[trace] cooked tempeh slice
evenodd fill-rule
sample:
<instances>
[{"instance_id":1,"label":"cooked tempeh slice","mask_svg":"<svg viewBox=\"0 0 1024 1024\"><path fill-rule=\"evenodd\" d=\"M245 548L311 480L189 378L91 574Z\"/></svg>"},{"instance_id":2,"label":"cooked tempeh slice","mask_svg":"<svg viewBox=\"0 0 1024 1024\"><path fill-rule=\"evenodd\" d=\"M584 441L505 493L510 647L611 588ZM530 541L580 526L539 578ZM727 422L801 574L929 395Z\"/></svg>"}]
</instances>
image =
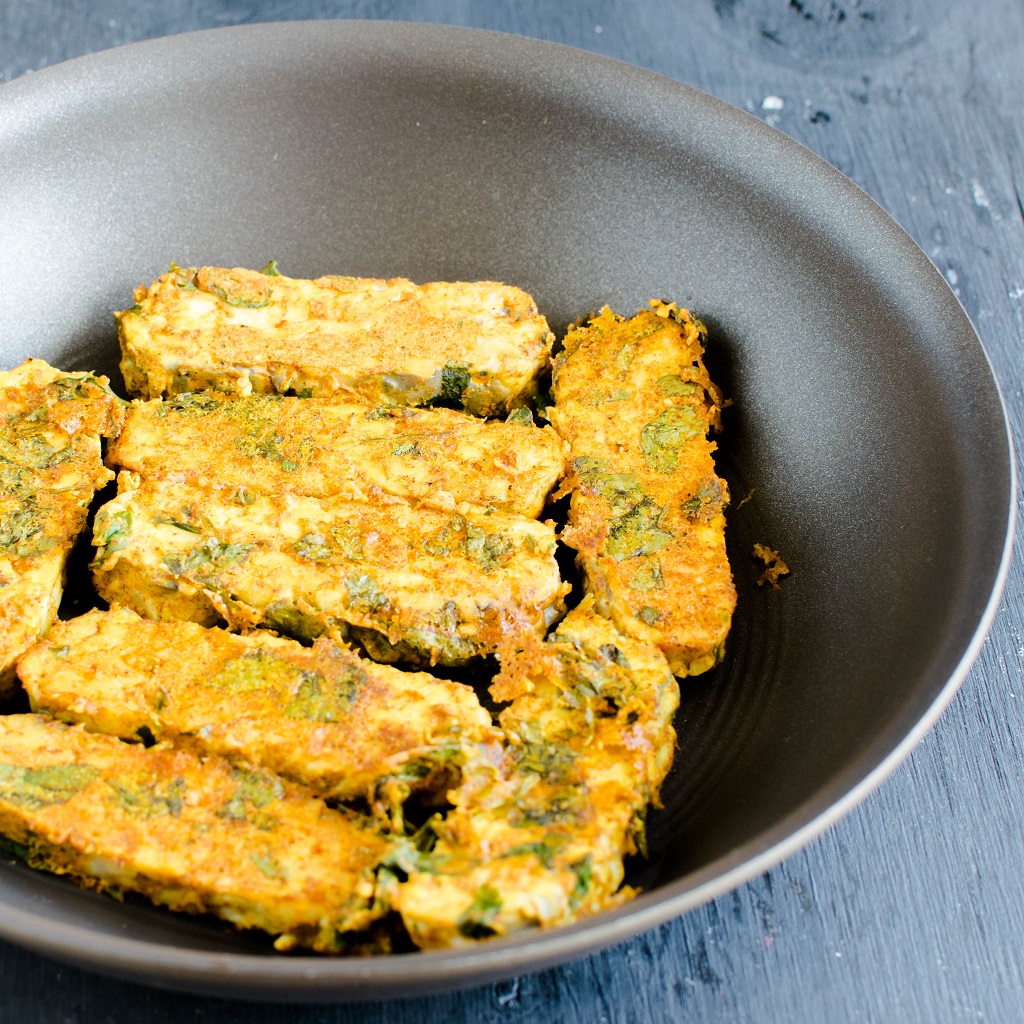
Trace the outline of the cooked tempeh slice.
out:
<instances>
[{"instance_id":1,"label":"cooked tempeh slice","mask_svg":"<svg viewBox=\"0 0 1024 1024\"><path fill-rule=\"evenodd\" d=\"M13 664L19 655L45 632L55 618L61 597L67 556L85 522L93 492L114 476L102 463L101 436L114 436L121 426L123 402L110 392L106 378L82 372L66 373L34 358L9 371L0 371L0 700L10 695L16 684Z\"/></svg>"},{"instance_id":2,"label":"cooked tempeh slice","mask_svg":"<svg viewBox=\"0 0 1024 1024\"><path fill-rule=\"evenodd\" d=\"M431 826L437 838L432 849L407 863L408 881L386 888L416 944L427 949L449 947L527 927L560 925L617 904L632 893L621 889L624 855L642 849L646 806L654 800L673 759L675 735L671 720L678 705L679 689L664 657L653 644L624 635L594 611L590 596L561 623L547 643L529 634L502 654L502 669L490 690L496 702L512 701L498 718L509 744L498 768L482 758L466 771L465 783L451 795L456 808Z\"/></svg>"},{"instance_id":3,"label":"cooked tempeh slice","mask_svg":"<svg viewBox=\"0 0 1024 1024\"><path fill-rule=\"evenodd\" d=\"M565 487L572 492L569 526L562 538L576 550L588 591L594 593L597 607L625 632L651 640L661 648L676 675L700 674L721 659L737 597L725 551L723 506L728 502L728 486L715 472L708 429L720 425L721 396L702 365L704 326L673 304L651 301L652 309L625 320L608 309L569 331L555 366L550 420L572 448Z\"/></svg>"},{"instance_id":4,"label":"cooked tempeh slice","mask_svg":"<svg viewBox=\"0 0 1024 1024\"><path fill-rule=\"evenodd\" d=\"M155 478L232 491L273 494L287 492L318 497L335 495L353 500L387 500L387 494L452 511L463 502L536 518L564 468L566 447L552 427L536 428L527 409L516 411L511 422L487 421L450 409L371 408L334 399L305 399L260 395L232 399L210 393L194 393L163 401L137 402L129 409L124 429L107 454L109 464Z\"/></svg>"},{"instance_id":5,"label":"cooked tempeh slice","mask_svg":"<svg viewBox=\"0 0 1024 1024\"><path fill-rule=\"evenodd\" d=\"M259 928L278 936L275 945L282 950L302 945L325 953L343 950L350 934L370 927L383 911L375 897L375 869L390 849L388 841L375 833L367 820L348 812L333 810L302 788L264 771L187 751L144 747L32 715L0 716L0 829L7 847L34 867L69 875L83 886L115 892L134 891L174 910L218 915L240 928Z\"/></svg>"},{"instance_id":6,"label":"cooked tempeh slice","mask_svg":"<svg viewBox=\"0 0 1024 1024\"><path fill-rule=\"evenodd\" d=\"M56 623L46 638L21 658L17 669L34 710L128 740L165 741L246 761L306 785L323 797L345 800L364 798L383 814L396 815L409 791L418 790L437 801L457 782L466 750L479 743L493 742L499 737L471 687L424 673L411 673L370 662L322 637L309 649L294 641L269 635L241 636L187 622L148 621L121 607Z\"/></svg>"},{"instance_id":7,"label":"cooked tempeh slice","mask_svg":"<svg viewBox=\"0 0 1024 1024\"><path fill-rule=\"evenodd\" d=\"M435 282L418 286L403 278L386 280L328 276L312 281L284 277L272 263L262 271L206 267L182 269L175 266L150 286L135 289L135 307L116 314L122 351L121 367L129 392L144 399L209 389L246 393L356 394L374 404L421 405L437 400L460 404L477 415L492 415L522 406L537 392L537 377L547 367L553 336L528 293L496 282Z\"/></svg>"},{"instance_id":8,"label":"cooked tempeh slice","mask_svg":"<svg viewBox=\"0 0 1024 1024\"><path fill-rule=\"evenodd\" d=\"M124 471L119 477L121 493L97 512L92 541L99 547L93 577L100 595L152 619L187 619L209 626L225 620L234 630L267 627L308 641L326 632L342 638L348 630L376 660L455 665L496 650L508 632L525 629L542 634L564 611L563 597L570 587L561 582L555 558L556 539L552 525L523 517L453 513L395 503L380 505L292 495L235 496L163 482L145 482Z\"/></svg>"}]
</instances>

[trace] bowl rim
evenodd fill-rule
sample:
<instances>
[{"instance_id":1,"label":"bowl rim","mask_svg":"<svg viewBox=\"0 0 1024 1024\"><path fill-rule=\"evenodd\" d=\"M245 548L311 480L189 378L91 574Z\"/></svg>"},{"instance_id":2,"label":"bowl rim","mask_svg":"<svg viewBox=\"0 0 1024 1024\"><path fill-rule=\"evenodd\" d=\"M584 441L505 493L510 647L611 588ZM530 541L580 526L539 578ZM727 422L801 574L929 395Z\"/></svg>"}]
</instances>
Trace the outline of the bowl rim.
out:
<instances>
[{"instance_id":1,"label":"bowl rim","mask_svg":"<svg viewBox=\"0 0 1024 1024\"><path fill-rule=\"evenodd\" d=\"M592 52L552 42L488 30L429 23L348 19L319 19L229 26L154 38L74 58L0 85L0 115L27 113L51 103L55 89L66 103L93 78L117 72L126 60L163 66L197 43L232 39L252 48L301 40L311 30L343 47L347 37L402 34L425 41L460 36L502 47L511 59L532 54L545 60L575 61L597 75L627 78L632 85L676 98L779 153L804 175L886 230L886 243L956 304L966 332L965 344L978 344L1002 415L1008 475L1008 503L1002 551L985 606L955 668L930 705L908 731L897 723L836 776L777 823L702 868L613 909L567 927L513 935L468 948L356 959L271 956L260 954L210 952L103 933L9 905L0 918L0 937L42 954L106 973L167 988L253 999L358 1000L456 990L554 966L600 950L663 923L732 890L783 861L832 826L873 792L909 755L952 700L977 657L999 607L1012 559L1018 482L1006 404L987 353L959 300L909 234L858 185L797 141L731 104L661 74Z\"/></svg>"}]
</instances>

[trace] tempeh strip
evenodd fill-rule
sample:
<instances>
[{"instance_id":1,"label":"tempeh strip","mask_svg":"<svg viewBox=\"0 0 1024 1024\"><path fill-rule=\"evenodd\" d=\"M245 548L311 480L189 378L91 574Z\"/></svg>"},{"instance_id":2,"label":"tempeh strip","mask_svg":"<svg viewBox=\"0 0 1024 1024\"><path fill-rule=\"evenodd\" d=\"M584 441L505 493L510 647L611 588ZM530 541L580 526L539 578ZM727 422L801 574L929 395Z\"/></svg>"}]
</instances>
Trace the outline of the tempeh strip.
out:
<instances>
[{"instance_id":1,"label":"tempeh strip","mask_svg":"<svg viewBox=\"0 0 1024 1024\"><path fill-rule=\"evenodd\" d=\"M529 927L561 925L617 904L632 893L621 889L624 855L644 848L644 816L671 765L676 740L672 722L679 698L678 687L663 656L654 645L624 635L594 611L591 596L566 617L546 643L529 634L502 654L502 669L490 690L496 702L512 702L498 717L509 744L498 766L481 757L466 773L466 782L451 795L455 808L442 820L434 819L435 846L406 863L407 882L386 886L414 941L423 948L444 948Z\"/></svg>"},{"instance_id":2,"label":"tempeh strip","mask_svg":"<svg viewBox=\"0 0 1024 1024\"><path fill-rule=\"evenodd\" d=\"M403 799L414 789L437 802L457 782L466 747L496 740L496 731L471 687L424 673L410 673L371 662L323 637L310 649L294 641L269 635L241 636L187 622L147 621L126 608L113 608L55 624L48 636L21 659L17 668L34 710L128 740L165 741L249 762L306 785L323 797L345 800L364 798L386 815L397 816Z\"/></svg>"},{"instance_id":3,"label":"tempeh strip","mask_svg":"<svg viewBox=\"0 0 1024 1024\"><path fill-rule=\"evenodd\" d=\"M508 633L525 629L541 634L564 613L563 597L569 587L561 582L555 558L556 539L552 525L521 517L450 513L398 503L378 505L287 495L232 498L224 494L160 482L143 482L122 472L120 495L97 511L93 540L99 549L94 565L94 580L101 596L153 619L186 619L213 626L223 619L235 630L267 627L308 641L327 632L341 638L348 630L376 660L455 665L495 651Z\"/></svg>"},{"instance_id":4,"label":"tempeh strip","mask_svg":"<svg viewBox=\"0 0 1024 1024\"><path fill-rule=\"evenodd\" d=\"M135 307L116 314L122 353L121 368L130 394L147 398L211 389L240 394L357 395L373 404L422 405L439 400L460 405L476 415L495 415L525 405L537 391L537 377L547 367L553 336L528 293L496 282L434 282L418 286L410 281L328 276L311 281L284 277L271 265L261 271L207 267L182 269L175 266L151 285L135 290Z\"/></svg>"},{"instance_id":5,"label":"tempeh strip","mask_svg":"<svg viewBox=\"0 0 1024 1024\"><path fill-rule=\"evenodd\" d=\"M16 686L14 664L18 656L46 631L55 618L62 593L66 559L84 525L93 492L114 476L102 465L101 436L114 436L121 427L123 402L111 393L106 378L82 372L68 373L31 358L11 371L0 371L0 700L10 695Z\"/></svg>"},{"instance_id":6,"label":"tempeh strip","mask_svg":"<svg viewBox=\"0 0 1024 1024\"><path fill-rule=\"evenodd\" d=\"M577 551L587 590L595 595L597 608L625 632L651 640L661 648L677 676L707 671L721 659L737 598L725 549L723 508L728 500L728 486L715 472L708 430L720 424L721 396L702 363L704 329L685 309L652 300L652 308L627 321L608 309L569 331L555 365L553 388L555 403L547 415L572 449L565 486L572 494L569 526L562 539Z\"/></svg>"},{"instance_id":7,"label":"tempeh strip","mask_svg":"<svg viewBox=\"0 0 1024 1024\"><path fill-rule=\"evenodd\" d=\"M21 856L31 866L69 875L84 886L101 890L138 892L173 910L215 914L241 928L259 928L278 936L275 944L282 950L302 945L321 952L341 951L384 912L375 897L375 871L391 846L357 815L331 809L304 789L264 771L187 751L144 747L32 715L0 716L0 831L8 851Z\"/></svg>"},{"instance_id":8,"label":"tempeh strip","mask_svg":"<svg viewBox=\"0 0 1024 1024\"><path fill-rule=\"evenodd\" d=\"M243 493L294 493L317 497L338 496L353 500L386 500L389 495L452 511L463 503L536 518L564 468L566 446L553 429L534 426L528 409L515 412L511 422L486 421L452 409L371 408L334 399L305 399L260 395L231 399L211 393L195 393L168 400L132 403L121 435L108 451L108 464L154 478Z\"/></svg>"}]
</instances>

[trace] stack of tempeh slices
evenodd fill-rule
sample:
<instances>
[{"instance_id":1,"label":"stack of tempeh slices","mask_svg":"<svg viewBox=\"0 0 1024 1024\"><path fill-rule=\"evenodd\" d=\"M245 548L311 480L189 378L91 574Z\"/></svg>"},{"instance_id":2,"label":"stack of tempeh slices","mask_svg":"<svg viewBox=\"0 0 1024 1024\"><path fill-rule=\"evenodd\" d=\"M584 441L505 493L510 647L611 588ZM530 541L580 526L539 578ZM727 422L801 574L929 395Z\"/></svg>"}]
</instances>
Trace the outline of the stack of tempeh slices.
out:
<instances>
[{"instance_id":1,"label":"stack of tempeh slices","mask_svg":"<svg viewBox=\"0 0 1024 1024\"><path fill-rule=\"evenodd\" d=\"M397 920L419 948L449 947L527 927L560 925L623 900L623 856L643 847L643 820L672 761L678 689L655 631L632 628L580 540L586 598L566 616L553 523L537 519L572 453L568 484L586 478L587 416L576 414L571 430L535 427L529 409L553 339L528 294L493 282L428 285L348 278L288 279L270 265L263 271L173 268L118 315L125 379L138 396L106 458L119 471L119 492L94 518L94 586L112 607L57 624L17 664L35 714L0 717L0 832L23 859L98 888L136 891L175 909L213 912L240 927L270 931L278 948L373 952L390 949ZM431 672L437 666L477 665L491 653L502 662L490 696L504 707L493 721L471 688ZM656 521L652 550L646 520L629 525L632 553L591 517L592 547L611 544L613 562L671 552ZM696 364L682 313L659 320L680 338L679 379L691 380ZM725 634L716 624L707 651L686 652L691 673L715 663ZM642 518L651 492L671 507L670 485L661 479L636 498ZM719 620L727 604L718 571L711 603ZM654 471L666 476L663 434ZM573 494L574 536L584 534ZM692 521L712 521L702 504Z\"/></svg>"}]
</instances>

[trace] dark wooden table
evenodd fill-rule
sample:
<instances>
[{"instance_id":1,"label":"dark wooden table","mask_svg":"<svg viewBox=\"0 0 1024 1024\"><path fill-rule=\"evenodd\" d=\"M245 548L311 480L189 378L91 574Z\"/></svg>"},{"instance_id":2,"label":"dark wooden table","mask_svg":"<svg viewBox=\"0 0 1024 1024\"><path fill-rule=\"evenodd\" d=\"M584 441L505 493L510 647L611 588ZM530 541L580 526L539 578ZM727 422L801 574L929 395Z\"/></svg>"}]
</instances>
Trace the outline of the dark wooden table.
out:
<instances>
[{"instance_id":1,"label":"dark wooden table","mask_svg":"<svg viewBox=\"0 0 1024 1024\"><path fill-rule=\"evenodd\" d=\"M0 943L0 1023L123 1024L130 1022L341 1022L637 1024L671 1021L860 1022L1024 1022L1024 575L1017 561L995 626L960 694L913 756L861 807L809 847L742 889L623 945L565 968L467 992L395 1003L319 1007L234 1004L163 993L88 974ZM998 375L1016 435L1024 439L1024 6L1017 0L607 0L561 4L551 0L135 0L1 0L0 5L0 82L87 52L165 34L256 21L327 17L392 18L476 26L548 39L614 56L699 87L768 121L826 158L870 193L911 233L950 283L977 327Z\"/></svg>"}]
</instances>

